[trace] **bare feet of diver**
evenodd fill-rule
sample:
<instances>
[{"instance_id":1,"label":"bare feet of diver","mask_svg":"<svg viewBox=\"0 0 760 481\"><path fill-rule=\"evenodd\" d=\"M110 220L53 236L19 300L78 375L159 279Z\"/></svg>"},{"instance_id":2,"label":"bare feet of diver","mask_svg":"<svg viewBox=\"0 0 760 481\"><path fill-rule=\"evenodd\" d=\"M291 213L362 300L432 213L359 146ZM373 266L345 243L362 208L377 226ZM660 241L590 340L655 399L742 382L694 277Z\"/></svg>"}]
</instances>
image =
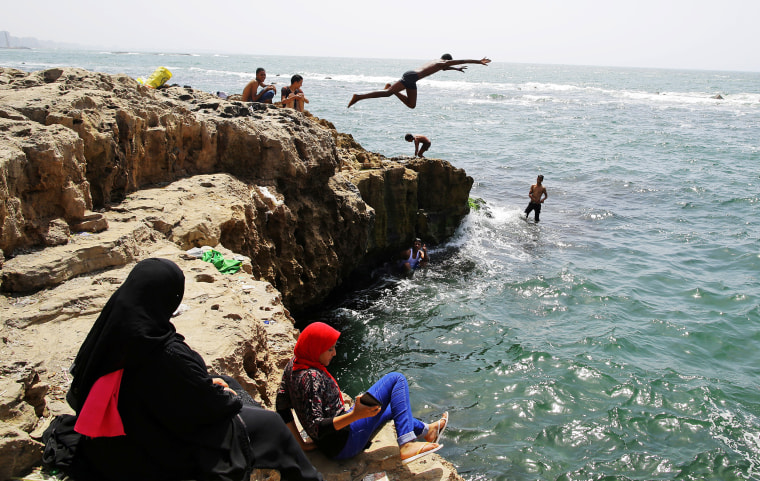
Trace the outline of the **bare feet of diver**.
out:
<instances>
[{"instance_id":1,"label":"bare feet of diver","mask_svg":"<svg viewBox=\"0 0 760 481\"><path fill-rule=\"evenodd\" d=\"M352 97L352 98L347 107L348 108L349 108L358 101L357 96L355 93Z\"/></svg>"}]
</instances>

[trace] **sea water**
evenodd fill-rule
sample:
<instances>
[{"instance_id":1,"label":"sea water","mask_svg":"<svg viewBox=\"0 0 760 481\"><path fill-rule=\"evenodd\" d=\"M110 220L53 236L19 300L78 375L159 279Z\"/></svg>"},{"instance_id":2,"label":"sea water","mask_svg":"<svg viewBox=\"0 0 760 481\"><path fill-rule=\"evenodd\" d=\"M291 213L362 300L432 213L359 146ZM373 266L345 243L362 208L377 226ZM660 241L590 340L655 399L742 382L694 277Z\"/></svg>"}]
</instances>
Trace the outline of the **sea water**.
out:
<instances>
[{"instance_id":1,"label":"sea water","mask_svg":"<svg viewBox=\"0 0 760 481\"><path fill-rule=\"evenodd\" d=\"M0 50L0 65L30 71L61 65L146 78L159 65L173 71L171 82L213 92L239 93L261 65L280 89L294 73L303 75L308 110L351 135L368 150L391 156L412 155L414 146L403 139L406 133L427 135L433 142L427 156L446 159L475 178L471 196L485 200L485 208L471 213L448 243L429 246L431 265L408 279L382 278L308 320L323 319L343 330L332 369L345 392L357 394L389 370L402 371L409 379L415 414L428 422L449 410L451 417L441 452L467 480L708 479L760 479L760 248L758 216L760 191L760 74L752 73L511 64L495 60L490 66L470 65L465 73L443 72L419 81L418 107L411 111L394 98L365 100L346 110L351 94L375 90L425 61L404 60ZM523 218L530 186L541 173L548 193L539 224Z\"/></svg>"}]
</instances>

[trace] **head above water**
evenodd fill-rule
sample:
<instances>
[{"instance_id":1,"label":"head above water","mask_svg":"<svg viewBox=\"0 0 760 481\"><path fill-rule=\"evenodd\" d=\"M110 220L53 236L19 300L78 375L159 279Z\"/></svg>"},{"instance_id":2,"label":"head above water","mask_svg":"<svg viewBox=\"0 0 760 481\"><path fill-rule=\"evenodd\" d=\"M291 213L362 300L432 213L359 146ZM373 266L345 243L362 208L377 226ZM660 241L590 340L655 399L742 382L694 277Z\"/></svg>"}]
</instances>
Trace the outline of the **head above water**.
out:
<instances>
[{"instance_id":1,"label":"head above water","mask_svg":"<svg viewBox=\"0 0 760 481\"><path fill-rule=\"evenodd\" d=\"M544 178L544 176L542 175L538 175L537 180L540 182L542 182Z\"/></svg>"}]
</instances>

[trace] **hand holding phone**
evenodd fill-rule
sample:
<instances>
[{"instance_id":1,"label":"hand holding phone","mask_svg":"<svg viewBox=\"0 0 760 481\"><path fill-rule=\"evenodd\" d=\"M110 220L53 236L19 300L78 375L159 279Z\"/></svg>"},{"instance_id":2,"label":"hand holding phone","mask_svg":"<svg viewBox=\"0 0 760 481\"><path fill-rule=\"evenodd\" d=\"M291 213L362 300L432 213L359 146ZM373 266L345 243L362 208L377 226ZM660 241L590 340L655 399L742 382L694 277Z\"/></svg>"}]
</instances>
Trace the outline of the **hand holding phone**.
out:
<instances>
[{"instance_id":1,"label":"hand holding phone","mask_svg":"<svg viewBox=\"0 0 760 481\"><path fill-rule=\"evenodd\" d=\"M381 405L380 401L370 394L370 393L366 392L359 397L359 402L367 406L373 407L377 406L381 406Z\"/></svg>"}]
</instances>

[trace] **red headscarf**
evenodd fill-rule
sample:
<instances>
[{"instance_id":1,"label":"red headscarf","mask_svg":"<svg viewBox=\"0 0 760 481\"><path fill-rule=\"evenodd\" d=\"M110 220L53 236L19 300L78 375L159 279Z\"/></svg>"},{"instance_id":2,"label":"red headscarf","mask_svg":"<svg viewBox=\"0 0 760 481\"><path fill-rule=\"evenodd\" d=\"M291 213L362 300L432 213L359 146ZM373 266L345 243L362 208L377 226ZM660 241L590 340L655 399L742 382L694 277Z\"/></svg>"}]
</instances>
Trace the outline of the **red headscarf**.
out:
<instances>
[{"instance_id":1,"label":"red headscarf","mask_svg":"<svg viewBox=\"0 0 760 481\"><path fill-rule=\"evenodd\" d=\"M330 349L337 341L341 333L325 323L319 322L315 322L306 327L301 333L298 339L294 350L293 371L303 370L311 368L317 369L325 373L334 381L340 393L340 389L337 382L322 363L319 360L320 355Z\"/></svg>"}]
</instances>

